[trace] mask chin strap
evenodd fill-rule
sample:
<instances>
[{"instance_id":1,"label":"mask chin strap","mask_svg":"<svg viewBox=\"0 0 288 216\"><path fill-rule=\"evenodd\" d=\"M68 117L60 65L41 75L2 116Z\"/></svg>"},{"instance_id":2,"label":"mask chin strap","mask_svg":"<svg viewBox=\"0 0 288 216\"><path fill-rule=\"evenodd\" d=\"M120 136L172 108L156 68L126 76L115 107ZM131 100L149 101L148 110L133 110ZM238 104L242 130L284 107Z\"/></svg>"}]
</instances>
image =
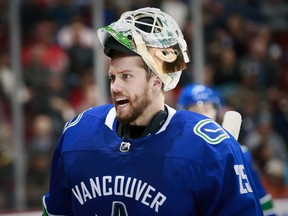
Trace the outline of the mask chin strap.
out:
<instances>
[{"instance_id":1,"label":"mask chin strap","mask_svg":"<svg viewBox=\"0 0 288 216\"><path fill-rule=\"evenodd\" d=\"M152 119L149 124L146 128L141 137L147 136L149 135L161 127L165 121L168 115L168 112L163 110L162 110L158 112Z\"/></svg>"}]
</instances>

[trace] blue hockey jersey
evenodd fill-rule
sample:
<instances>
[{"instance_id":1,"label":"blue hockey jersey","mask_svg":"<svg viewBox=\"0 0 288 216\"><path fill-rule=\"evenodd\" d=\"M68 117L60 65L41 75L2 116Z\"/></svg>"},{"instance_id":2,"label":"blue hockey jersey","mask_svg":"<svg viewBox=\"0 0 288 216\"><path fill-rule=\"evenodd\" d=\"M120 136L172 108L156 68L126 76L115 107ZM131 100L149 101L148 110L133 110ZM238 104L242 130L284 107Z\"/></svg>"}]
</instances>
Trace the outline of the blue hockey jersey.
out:
<instances>
[{"instance_id":1,"label":"blue hockey jersey","mask_svg":"<svg viewBox=\"0 0 288 216\"><path fill-rule=\"evenodd\" d=\"M244 155L245 160L250 171L254 182L255 184L256 190L258 194L258 196L260 200L260 204L262 205L262 209L264 214L264 216L275 216L277 215L275 210L273 206L273 202L271 194L268 194L262 183L261 179L258 173L254 164L252 156L248 148L247 147L242 145L241 148Z\"/></svg>"},{"instance_id":2,"label":"blue hockey jersey","mask_svg":"<svg viewBox=\"0 0 288 216\"><path fill-rule=\"evenodd\" d=\"M255 188L253 180L245 162L238 142L226 131L215 122L201 115L187 111L177 111L167 106L168 116L161 128L150 135L136 139L121 139L116 132L117 121L115 108L111 105L104 105L99 107L89 109L67 123L57 146L53 157L49 192L43 197L44 215L114 216L149 216L157 215L174 216L215 216L219 215L224 216L252 216L263 215L257 194L253 192Z\"/></svg>"}]
</instances>

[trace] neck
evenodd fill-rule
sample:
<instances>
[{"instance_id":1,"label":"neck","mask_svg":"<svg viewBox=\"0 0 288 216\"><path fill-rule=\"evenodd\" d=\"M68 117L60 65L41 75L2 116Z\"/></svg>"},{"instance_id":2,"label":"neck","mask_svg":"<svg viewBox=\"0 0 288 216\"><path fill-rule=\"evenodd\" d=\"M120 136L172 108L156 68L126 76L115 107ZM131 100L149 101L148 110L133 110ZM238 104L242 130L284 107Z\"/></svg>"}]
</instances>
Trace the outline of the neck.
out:
<instances>
[{"instance_id":1,"label":"neck","mask_svg":"<svg viewBox=\"0 0 288 216\"><path fill-rule=\"evenodd\" d=\"M167 117L168 113L167 109L165 107L165 110L161 110L156 113L152 118L147 126L140 126L127 124L123 124L119 122L117 126L117 131L118 135L122 138L129 138L133 139L143 137L149 135L154 132L158 130L163 124L165 121Z\"/></svg>"}]
</instances>

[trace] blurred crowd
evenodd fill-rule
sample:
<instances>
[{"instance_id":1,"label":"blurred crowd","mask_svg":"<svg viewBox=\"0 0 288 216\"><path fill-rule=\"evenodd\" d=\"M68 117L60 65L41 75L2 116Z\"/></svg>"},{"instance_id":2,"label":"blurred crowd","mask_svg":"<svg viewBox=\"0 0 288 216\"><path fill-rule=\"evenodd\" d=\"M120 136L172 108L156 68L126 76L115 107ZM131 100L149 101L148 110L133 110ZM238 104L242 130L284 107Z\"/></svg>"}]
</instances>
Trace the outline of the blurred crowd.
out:
<instances>
[{"instance_id":1,"label":"blurred crowd","mask_svg":"<svg viewBox=\"0 0 288 216\"><path fill-rule=\"evenodd\" d=\"M219 116L220 120L226 110L237 110L242 114L243 119L239 142L251 150L253 158L265 185L274 198L288 198L288 4L286 0L202 0L203 13L202 18L203 22L205 55L204 83L221 93L223 105ZM21 38L21 60L23 80L21 87L21 99L24 115L24 134L26 178L26 204L29 209L41 209L41 198L48 189L50 163L53 151L65 123L77 114L90 107L97 105L97 88L94 76L94 57L95 30L92 26L93 21L92 0L22 0L20 6ZM14 132L11 100L15 89L15 74L11 69L9 42L9 1L0 0L0 211L12 210L15 205L13 171L13 140ZM160 8L176 19L183 31L192 53L193 24L190 0L104 0L104 25L118 19L120 14L125 11L147 6ZM167 104L175 108L177 98L182 87L193 82L193 61L184 72L177 88L167 93Z\"/></svg>"}]
</instances>

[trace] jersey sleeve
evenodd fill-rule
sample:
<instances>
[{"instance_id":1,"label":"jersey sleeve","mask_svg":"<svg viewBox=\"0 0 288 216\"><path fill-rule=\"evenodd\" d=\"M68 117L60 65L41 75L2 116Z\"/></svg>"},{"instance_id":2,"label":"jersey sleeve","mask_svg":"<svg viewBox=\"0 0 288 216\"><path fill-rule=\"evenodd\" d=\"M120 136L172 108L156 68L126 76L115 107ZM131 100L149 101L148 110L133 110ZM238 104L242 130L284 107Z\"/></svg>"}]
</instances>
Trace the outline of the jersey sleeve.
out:
<instances>
[{"instance_id":1,"label":"jersey sleeve","mask_svg":"<svg viewBox=\"0 0 288 216\"><path fill-rule=\"evenodd\" d=\"M60 216L68 215L72 215L71 211L70 200L71 200L70 193L66 188L64 182L65 177L62 164L62 145L64 137L64 135L63 134L59 141L53 155L51 167L50 181L50 185L49 192L48 192L44 195L42 200L43 208L43 216L48 215Z\"/></svg>"},{"instance_id":2,"label":"jersey sleeve","mask_svg":"<svg viewBox=\"0 0 288 216\"><path fill-rule=\"evenodd\" d=\"M55 149L51 163L49 191L44 195L42 199L42 203L43 215L64 216L73 215L73 210L74 208L72 196L73 193L70 186L71 182L71 171L64 167L67 162L67 157L65 160L65 156L70 152L76 151L74 148L74 140L78 140L80 141L75 143L80 143L81 147L86 143L82 138L87 136L78 134L86 134L91 124L97 125L96 120L102 117L102 116L106 116L107 112L111 109L112 105L103 105L103 106L88 109L76 116L65 124L62 135L59 140ZM89 133L93 135L93 132ZM77 174L77 170L75 173Z\"/></svg>"},{"instance_id":3,"label":"jersey sleeve","mask_svg":"<svg viewBox=\"0 0 288 216\"><path fill-rule=\"evenodd\" d=\"M196 200L199 212L199 215L255 215L263 215L253 179L246 163L242 152L238 143L232 139L226 139L217 145L210 145L209 147L212 153L209 157L204 163L204 169L198 173L199 177L199 190L195 192Z\"/></svg>"},{"instance_id":4,"label":"jersey sleeve","mask_svg":"<svg viewBox=\"0 0 288 216\"><path fill-rule=\"evenodd\" d=\"M190 117L191 121L182 119L182 122L186 122L184 129L184 135L191 133L190 140L185 140L187 148L187 152L191 152L191 177L192 181L191 186L196 209L196 215L214 216L215 215L248 215L259 216L263 214L252 176L250 172L239 144L232 135L216 122L206 117L197 115L193 113L189 116L189 113L185 113L181 116L179 112L179 117L185 116Z\"/></svg>"},{"instance_id":5,"label":"jersey sleeve","mask_svg":"<svg viewBox=\"0 0 288 216\"><path fill-rule=\"evenodd\" d=\"M241 146L242 151L244 155L245 160L250 170L253 180L254 181L258 196L259 197L262 209L265 216L276 216L276 213L274 208L272 196L269 194L267 192L265 188L262 183L261 179L258 173L254 164L252 156L250 152L246 146Z\"/></svg>"}]
</instances>

